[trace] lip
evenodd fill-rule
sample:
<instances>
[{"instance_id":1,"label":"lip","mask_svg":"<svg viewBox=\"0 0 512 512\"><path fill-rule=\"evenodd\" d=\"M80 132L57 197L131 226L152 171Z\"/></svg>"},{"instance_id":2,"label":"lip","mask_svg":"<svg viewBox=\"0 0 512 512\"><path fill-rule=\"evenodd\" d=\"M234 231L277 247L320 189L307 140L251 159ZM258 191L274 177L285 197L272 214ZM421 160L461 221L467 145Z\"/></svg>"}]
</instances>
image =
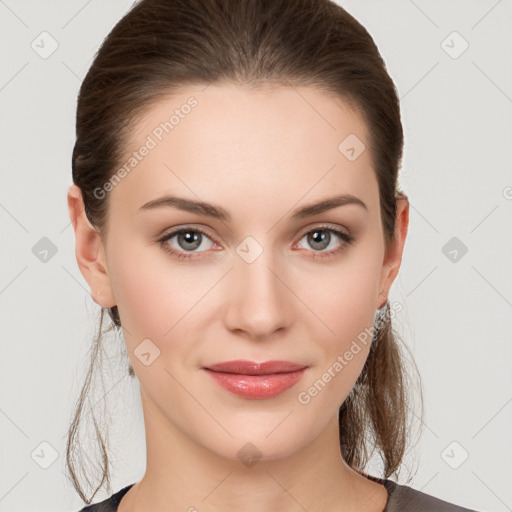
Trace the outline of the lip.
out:
<instances>
[{"instance_id":1,"label":"lip","mask_svg":"<svg viewBox=\"0 0 512 512\"><path fill-rule=\"evenodd\" d=\"M257 363L239 360L221 363L201 368L207 373L221 386L235 395L250 399L267 399L277 396L293 386L300 380L308 367L303 365L284 361L270 361L263 363Z\"/></svg>"}]
</instances>

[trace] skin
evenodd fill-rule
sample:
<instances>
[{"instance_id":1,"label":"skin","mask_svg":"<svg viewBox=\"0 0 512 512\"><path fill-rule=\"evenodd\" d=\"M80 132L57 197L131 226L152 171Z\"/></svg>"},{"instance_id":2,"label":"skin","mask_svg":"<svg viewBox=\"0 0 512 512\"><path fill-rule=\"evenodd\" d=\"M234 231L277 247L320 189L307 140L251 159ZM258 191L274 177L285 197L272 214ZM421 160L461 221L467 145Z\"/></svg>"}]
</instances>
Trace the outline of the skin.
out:
<instances>
[{"instance_id":1,"label":"skin","mask_svg":"<svg viewBox=\"0 0 512 512\"><path fill-rule=\"evenodd\" d=\"M350 468L340 456L338 411L361 372L370 347L360 343L360 352L305 405L297 397L319 379L365 328L373 328L375 311L384 304L399 269L408 227L409 204L406 198L399 199L394 240L386 249L382 229L377 181L373 170L366 127L361 117L340 99L312 87L281 87L255 91L239 86L187 86L149 108L126 142L127 154L138 149L157 126L193 95L199 104L110 191L108 235L104 241L85 217L80 190L73 184L68 191L69 214L75 231L77 262L97 304L107 308L117 305L128 353L140 385L146 434L147 472L122 499L118 511L194 510L293 511L383 511L388 496L384 487ZM236 359L287 360L310 365L299 383L273 399L253 400L238 397L220 387L200 366ZM142 204L166 194L211 202L226 209L233 218L229 222L168 207L139 212ZM307 218L291 220L293 209L342 193L351 193L366 203L367 210L352 203ZM176 236L165 243L179 252L194 254L187 262L167 253L157 239L180 227L205 229L209 234L195 250ZM306 234L324 225L350 233L356 239L350 245L332 233L328 247L323 248ZM368 146L356 160L350 162L337 148L348 134L354 134ZM250 264L235 251L247 236L253 237L264 251ZM161 354L146 367L133 352L148 337ZM250 441L262 456L252 467L242 463L236 453ZM344 246L343 250L330 257L312 257Z\"/></svg>"}]
</instances>

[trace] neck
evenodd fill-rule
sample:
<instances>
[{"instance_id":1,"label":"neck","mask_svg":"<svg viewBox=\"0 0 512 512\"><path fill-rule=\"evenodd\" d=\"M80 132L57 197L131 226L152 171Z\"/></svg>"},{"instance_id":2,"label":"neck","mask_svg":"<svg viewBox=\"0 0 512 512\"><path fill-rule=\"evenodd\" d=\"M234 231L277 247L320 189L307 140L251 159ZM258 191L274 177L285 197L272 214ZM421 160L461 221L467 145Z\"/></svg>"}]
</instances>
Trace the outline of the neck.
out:
<instances>
[{"instance_id":1,"label":"neck","mask_svg":"<svg viewBox=\"0 0 512 512\"><path fill-rule=\"evenodd\" d=\"M366 478L347 465L340 453L338 418L334 416L324 430L309 443L290 453L277 454L274 449L271 458L266 457L252 443L242 442L230 458L224 457L197 443L175 425L163 419L159 409L149 403L144 404L147 456L145 476L129 490L121 501L117 512L164 511L182 510L187 511L216 512L226 510L242 510L246 512L273 512L314 510L354 512L358 511L381 512L384 508L388 494L383 486Z\"/></svg>"}]
</instances>

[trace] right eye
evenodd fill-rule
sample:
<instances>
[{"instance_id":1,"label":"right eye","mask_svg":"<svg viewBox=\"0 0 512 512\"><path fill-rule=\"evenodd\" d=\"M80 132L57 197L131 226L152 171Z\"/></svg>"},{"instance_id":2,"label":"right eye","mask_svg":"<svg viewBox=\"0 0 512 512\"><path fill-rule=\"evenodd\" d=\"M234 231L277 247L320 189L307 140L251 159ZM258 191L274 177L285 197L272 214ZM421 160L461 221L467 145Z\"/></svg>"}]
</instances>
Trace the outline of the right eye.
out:
<instances>
[{"instance_id":1,"label":"right eye","mask_svg":"<svg viewBox=\"0 0 512 512\"><path fill-rule=\"evenodd\" d=\"M181 228L168 233L158 240L158 241L166 252L176 256L180 259L190 259L196 257L192 255L196 252L207 252L205 251L194 251L204 245L203 243L205 239L211 240L210 236L203 230L196 228ZM169 241L175 237L179 247L169 245ZM215 245L215 242L211 242Z\"/></svg>"}]
</instances>

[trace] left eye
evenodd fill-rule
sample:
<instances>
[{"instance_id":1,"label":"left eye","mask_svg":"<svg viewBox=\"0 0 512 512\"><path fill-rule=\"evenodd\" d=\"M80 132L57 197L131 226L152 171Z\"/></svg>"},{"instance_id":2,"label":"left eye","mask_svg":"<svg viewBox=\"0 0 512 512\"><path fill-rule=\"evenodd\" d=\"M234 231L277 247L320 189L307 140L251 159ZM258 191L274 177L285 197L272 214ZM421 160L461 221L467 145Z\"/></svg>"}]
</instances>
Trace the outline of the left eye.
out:
<instances>
[{"instance_id":1,"label":"left eye","mask_svg":"<svg viewBox=\"0 0 512 512\"><path fill-rule=\"evenodd\" d=\"M345 249L348 244L352 243L354 239L352 236L333 228L322 226L309 231L302 236L301 240L306 238L308 244L316 250L312 251L319 254L313 254L313 257L328 257L336 254ZM330 246L333 239L332 234L337 238L342 240L343 242L333 249L326 251L323 250Z\"/></svg>"}]
</instances>

